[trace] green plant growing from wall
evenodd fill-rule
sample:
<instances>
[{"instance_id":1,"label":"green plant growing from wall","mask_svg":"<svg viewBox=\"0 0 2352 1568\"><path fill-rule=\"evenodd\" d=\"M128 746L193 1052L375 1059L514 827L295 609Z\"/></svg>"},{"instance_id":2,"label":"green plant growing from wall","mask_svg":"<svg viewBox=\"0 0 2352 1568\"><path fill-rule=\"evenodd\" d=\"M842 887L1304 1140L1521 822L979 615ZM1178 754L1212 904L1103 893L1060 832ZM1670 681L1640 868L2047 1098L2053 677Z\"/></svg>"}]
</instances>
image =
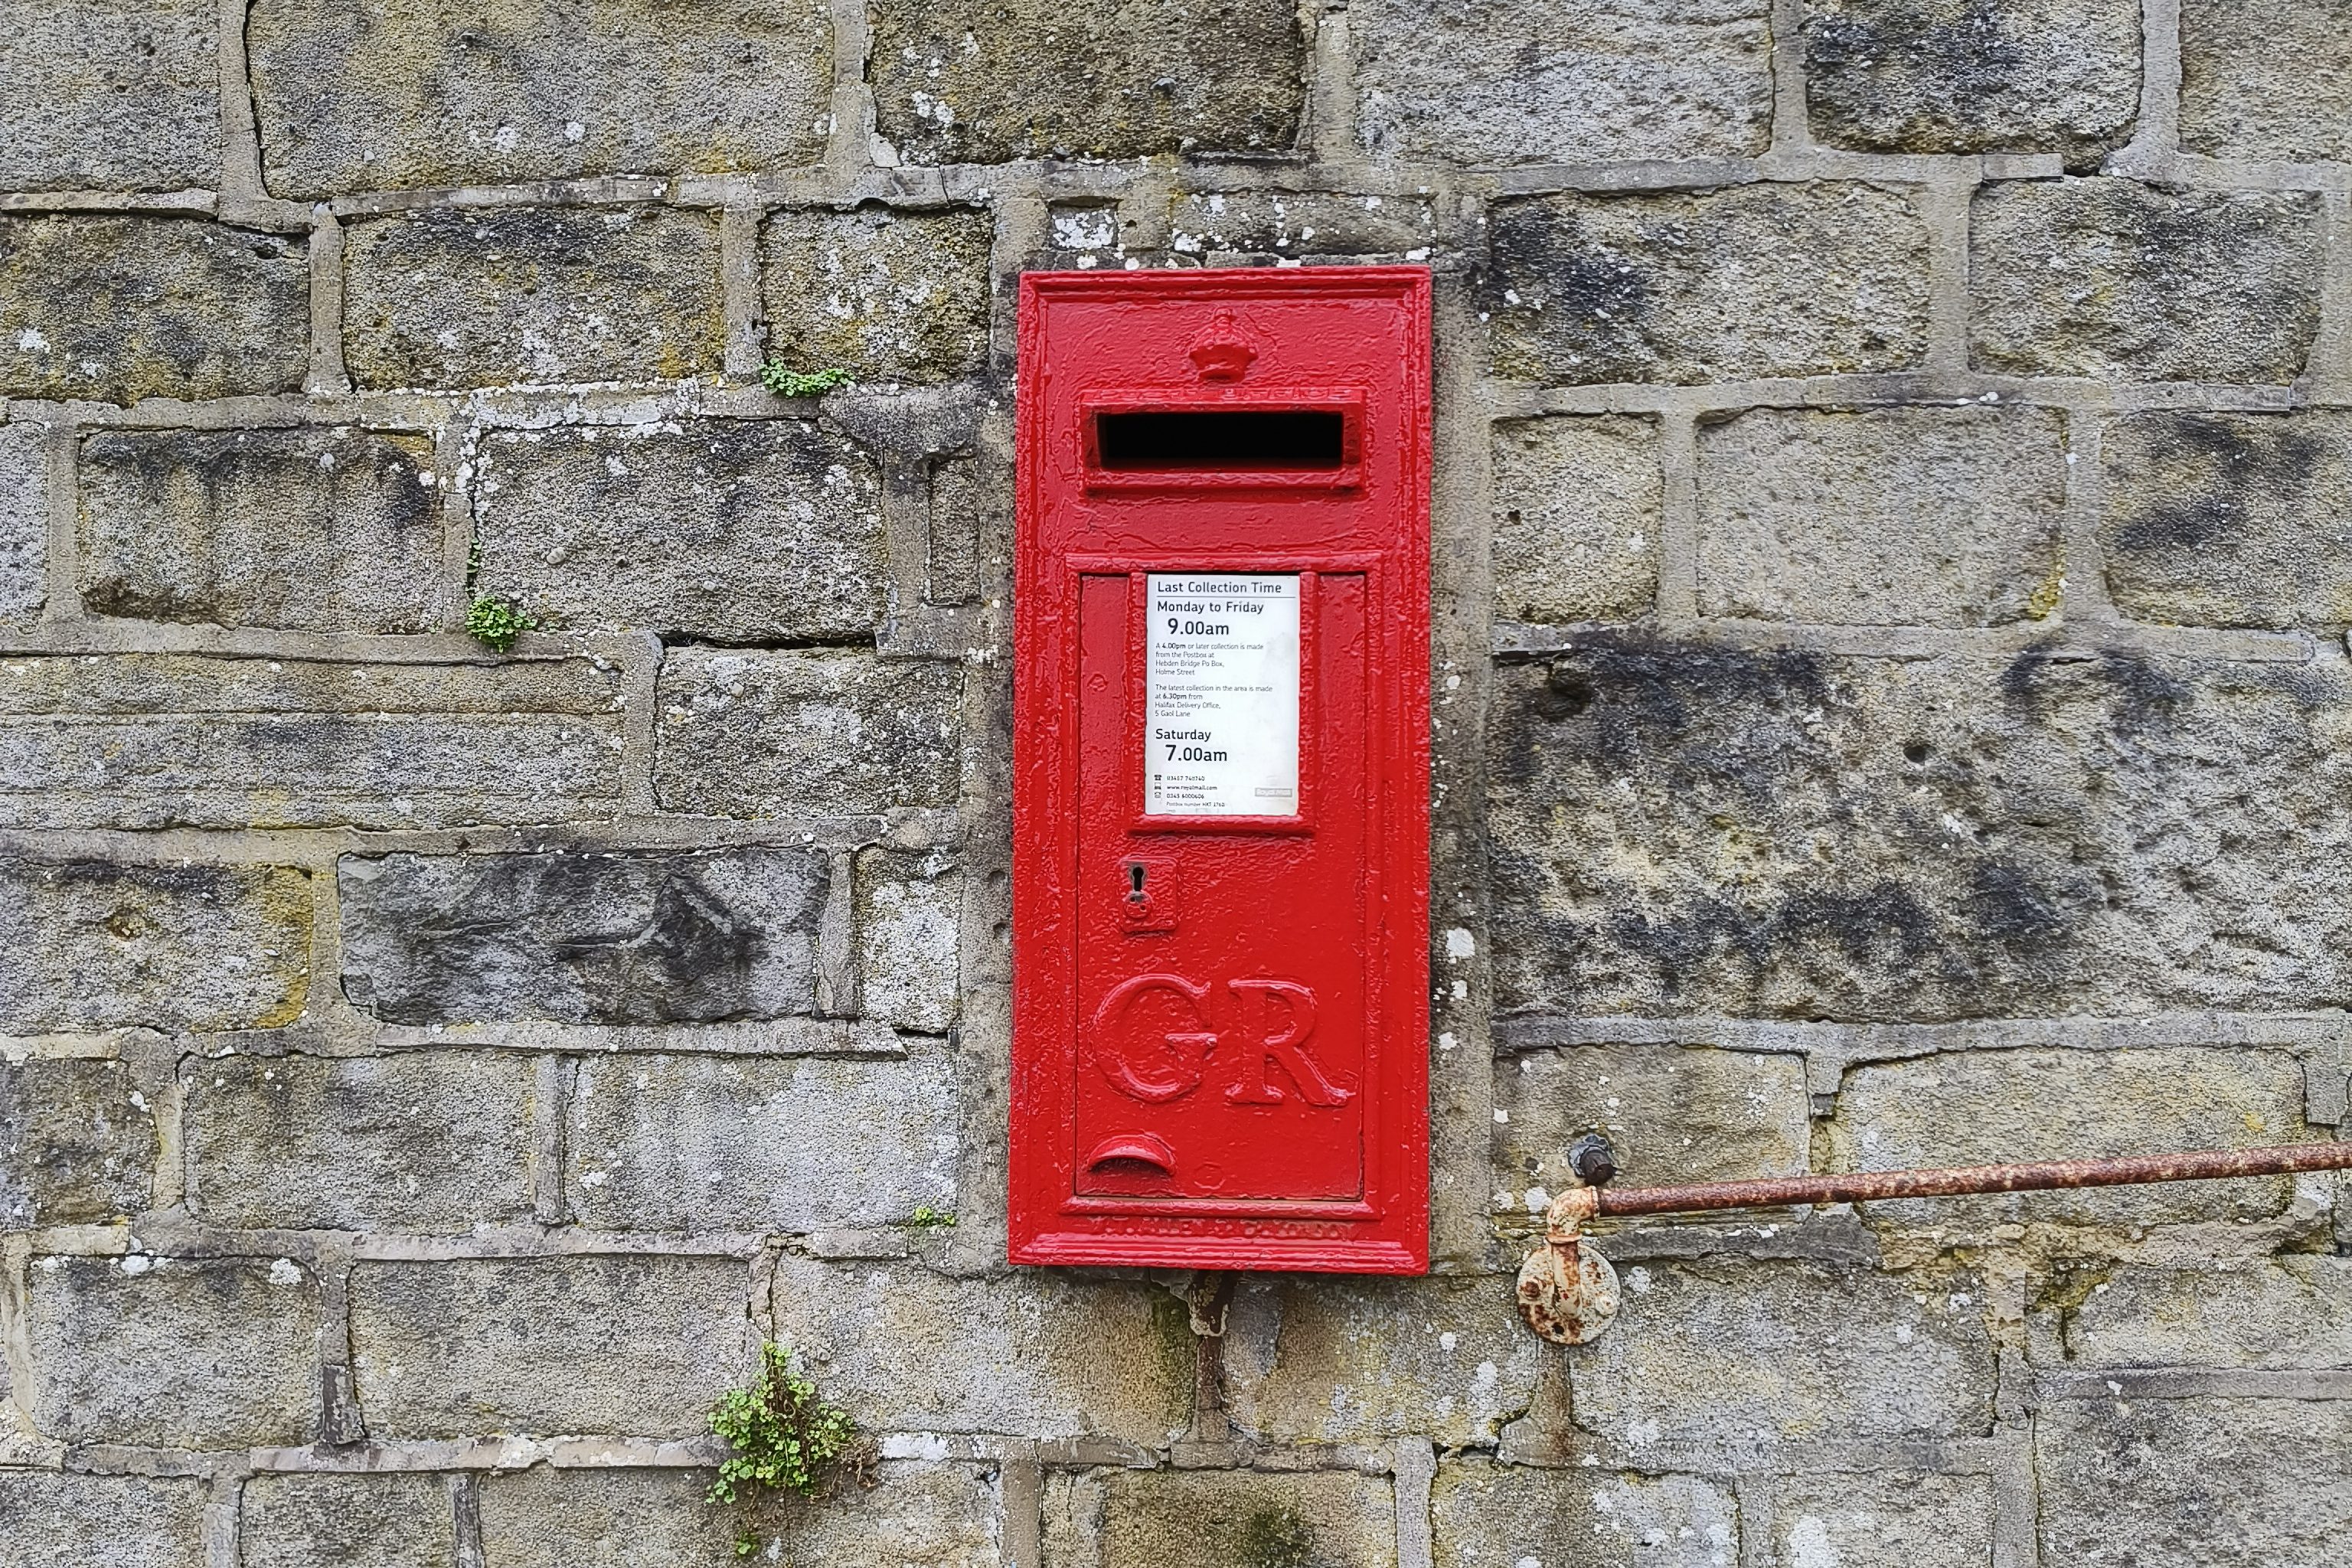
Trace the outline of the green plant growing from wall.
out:
<instances>
[{"instance_id":1,"label":"green plant growing from wall","mask_svg":"<svg viewBox=\"0 0 2352 1568\"><path fill-rule=\"evenodd\" d=\"M709 1501L739 1509L743 1520L734 1547L739 1557L748 1557L757 1549L759 1530L793 1500L820 1497L845 1477L869 1486L877 1451L870 1437L860 1436L847 1413L824 1400L814 1384L793 1370L788 1348L770 1341L762 1344L761 1371L751 1385L728 1392L711 1414L709 1425L731 1448L707 1495Z\"/></svg>"},{"instance_id":2,"label":"green plant growing from wall","mask_svg":"<svg viewBox=\"0 0 2352 1568\"><path fill-rule=\"evenodd\" d=\"M464 626L467 633L495 652L509 652L521 633L540 628L538 620L504 595L477 593L476 585L482 563L480 544L478 539L469 548L464 585L469 600Z\"/></svg>"},{"instance_id":3,"label":"green plant growing from wall","mask_svg":"<svg viewBox=\"0 0 2352 1568\"><path fill-rule=\"evenodd\" d=\"M854 378L847 369L837 366L827 367L806 373L796 371L782 359L770 359L760 370L760 379L769 391L780 397L797 398L819 396L851 384Z\"/></svg>"}]
</instances>

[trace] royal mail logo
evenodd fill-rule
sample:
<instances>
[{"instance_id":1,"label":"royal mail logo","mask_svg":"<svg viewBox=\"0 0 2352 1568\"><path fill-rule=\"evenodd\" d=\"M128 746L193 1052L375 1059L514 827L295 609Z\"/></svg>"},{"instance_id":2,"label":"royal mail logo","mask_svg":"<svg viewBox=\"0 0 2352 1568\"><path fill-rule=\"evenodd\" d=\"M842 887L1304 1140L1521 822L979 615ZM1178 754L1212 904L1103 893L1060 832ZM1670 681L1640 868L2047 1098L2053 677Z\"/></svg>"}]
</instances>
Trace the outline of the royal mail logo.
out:
<instances>
[{"instance_id":1,"label":"royal mail logo","mask_svg":"<svg viewBox=\"0 0 2352 1568\"><path fill-rule=\"evenodd\" d=\"M1226 1080L1223 1094L1228 1104L1269 1106L1285 1103L1293 1092L1308 1106L1335 1107L1349 1101L1356 1090L1335 1080L1308 1049L1318 1014L1316 993L1303 983L1274 978L1229 978L1220 988L1164 972L1133 976L1108 990L1096 1010L1088 1036L1097 1067L1118 1092L1149 1104L1181 1100L1198 1091L1215 1068Z\"/></svg>"}]
</instances>

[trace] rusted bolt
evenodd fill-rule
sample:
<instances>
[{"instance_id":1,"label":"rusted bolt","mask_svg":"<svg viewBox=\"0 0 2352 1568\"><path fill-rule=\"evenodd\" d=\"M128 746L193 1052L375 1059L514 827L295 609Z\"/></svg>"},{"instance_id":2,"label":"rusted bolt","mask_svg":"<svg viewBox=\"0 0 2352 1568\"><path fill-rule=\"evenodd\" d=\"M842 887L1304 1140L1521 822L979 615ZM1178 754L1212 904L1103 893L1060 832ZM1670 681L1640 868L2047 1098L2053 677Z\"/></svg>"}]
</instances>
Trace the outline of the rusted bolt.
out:
<instances>
[{"instance_id":1,"label":"rusted bolt","mask_svg":"<svg viewBox=\"0 0 2352 1568\"><path fill-rule=\"evenodd\" d=\"M1599 1187L1607 1184L1619 1171L1612 1150L1604 1137L1596 1132L1584 1135L1572 1143L1567 1152L1567 1163L1570 1171L1587 1186Z\"/></svg>"}]
</instances>

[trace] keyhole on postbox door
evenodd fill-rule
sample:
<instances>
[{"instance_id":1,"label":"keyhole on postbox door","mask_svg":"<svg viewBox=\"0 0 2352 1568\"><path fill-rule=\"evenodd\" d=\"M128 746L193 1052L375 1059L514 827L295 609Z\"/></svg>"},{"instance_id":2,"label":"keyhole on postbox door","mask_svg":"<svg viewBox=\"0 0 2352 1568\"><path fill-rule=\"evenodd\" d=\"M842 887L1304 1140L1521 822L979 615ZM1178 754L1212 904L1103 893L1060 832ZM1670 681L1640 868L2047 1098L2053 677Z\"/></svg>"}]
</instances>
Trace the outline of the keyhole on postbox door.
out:
<instances>
[{"instance_id":1,"label":"keyhole on postbox door","mask_svg":"<svg viewBox=\"0 0 2352 1568\"><path fill-rule=\"evenodd\" d=\"M1129 862L1129 868L1130 883L1129 897L1130 901L1140 902L1144 900L1147 868L1143 862Z\"/></svg>"},{"instance_id":2,"label":"keyhole on postbox door","mask_svg":"<svg viewBox=\"0 0 2352 1568\"><path fill-rule=\"evenodd\" d=\"M1161 933L1175 930L1177 880L1173 865L1163 858L1136 856L1122 859L1119 909L1120 926L1129 933Z\"/></svg>"}]
</instances>

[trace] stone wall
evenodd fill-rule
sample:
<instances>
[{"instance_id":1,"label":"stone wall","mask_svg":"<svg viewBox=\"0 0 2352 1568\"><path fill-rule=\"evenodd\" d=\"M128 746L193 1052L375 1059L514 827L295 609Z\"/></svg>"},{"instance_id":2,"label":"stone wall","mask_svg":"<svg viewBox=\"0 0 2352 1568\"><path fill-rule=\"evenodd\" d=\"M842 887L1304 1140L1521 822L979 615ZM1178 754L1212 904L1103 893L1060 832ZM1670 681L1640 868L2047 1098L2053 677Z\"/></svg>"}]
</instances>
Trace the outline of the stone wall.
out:
<instances>
[{"instance_id":1,"label":"stone wall","mask_svg":"<svg viewBox=\"0 0 2352 1568\"><path fill-rule=\"evenodd\" d=\"M1574 1131L1605 1125L1635 1182L2336 1138L2352 1061L2352 78L2339 0L0 0L0 1565L569 1567L728 1561L704 1415L774 1336L882 1443L877 1482L805 1513L772 1561L1018 1568L1858 1568L2335 1562L2352 1535L2352 1195L2333 1177L1646 1224L1611 1236L1627 1306L1609 1337L1561 1352L1518 1326L1509 1280ZM1249 1277L1221 1314L1204 1280L1004 1268L1010 379L1020 268L1425 260L1439 277L1433 1276L1415 1280ZM502 658L461 634L471 595L509 595L543 624ZM761 390L768 357L858 378L819 402Z\"/></svg>"}]
</instances>

